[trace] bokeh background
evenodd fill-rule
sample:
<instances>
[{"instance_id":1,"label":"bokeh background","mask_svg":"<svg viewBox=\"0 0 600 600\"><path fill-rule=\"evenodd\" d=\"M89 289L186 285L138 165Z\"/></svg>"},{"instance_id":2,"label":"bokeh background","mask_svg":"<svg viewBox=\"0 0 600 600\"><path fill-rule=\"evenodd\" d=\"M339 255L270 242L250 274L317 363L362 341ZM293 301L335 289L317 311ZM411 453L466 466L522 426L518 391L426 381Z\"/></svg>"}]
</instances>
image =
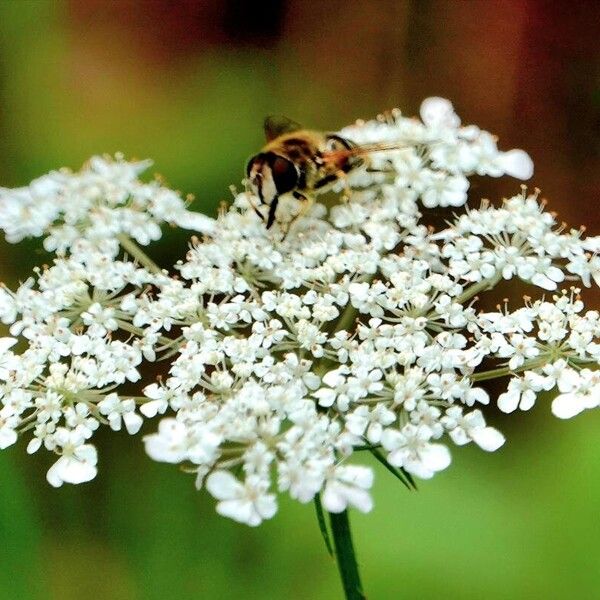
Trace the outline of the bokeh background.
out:
<instances>
[{"instance_id":1,"label":"bokeh background","mask_svg":"<svg viewBox=\"0 0 600 600\"><path fill-rule=\"evenodd\" d=\"M18 186L57 166L79 167L91 154L120 151L131 157L153 157L156 167L175 188L197 195L196 209L213 213L241 178L245 161L262 143L261 122L266 113L283 113L314 128L334 129L394 106L415 115L423 97L437 94L452 99L461 117L500 135L502 148L527 148L537 165L532 185L540 187L554 209L571 225L587 224L589 233L600 234L599 194L600 66L600 2L529 0L265 0L258 2L227 0L0 0L0 186ZM341 597L336 568L325 552L311 506L283 503L278 516L255 531L216 516L210 499L194 490L192 479L171 466L150 462L144 455L140 440L112 434L98 437L101 476L89 485L53 490L45 482L48 457L27 457L22 443L0 454L0 598L63 600L229 599L327 599ZM600 575L600 410L563 423L551 417L547 402L510 419L491 412L490 420L507 434L508 444L493 456L468 448L453 451L454 466L411 494L377 466L374 513L353 516L356 544L369 598L523 599L598 598ZM12 285L32 266L48 260L35 242L14 247L0 243L0 277ZM171 232L151 254L164 265L184 253L186 237ZM514 180L476 182L474 194L498 199L519 190Z\"/></svg>"}]
</instances>

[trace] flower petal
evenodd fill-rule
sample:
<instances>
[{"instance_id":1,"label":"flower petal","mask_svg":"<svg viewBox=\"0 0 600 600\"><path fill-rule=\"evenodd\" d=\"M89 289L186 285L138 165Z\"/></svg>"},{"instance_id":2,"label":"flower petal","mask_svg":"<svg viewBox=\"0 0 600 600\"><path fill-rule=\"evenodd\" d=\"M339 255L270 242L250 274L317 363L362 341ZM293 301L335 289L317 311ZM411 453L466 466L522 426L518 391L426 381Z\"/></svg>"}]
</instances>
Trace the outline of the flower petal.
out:
<instances>
[{"instance_id":1,"label":"flower petal","mask_svg":"<svg viewBox=\"0 0 600 600\"><path fill-rule=\"evenodd\" d=\"M431 127L442 126L456 128L460 126L460 119L454 111L452 103L447 99L439 97L428 97L422 103L420 109L420 115L424 124Z\"/></svg>"},{"instance_id":2,"label":"flower petal","mask_svg":"<svg viewBox=\"0 0 600 600\"><path fill-rule=\"evenodd\" d=\"M492 452L501 447L505 442L505 438L501 432L491 427L485 427L472 430L469 432L471 437L476 444L485 451Z\"/></svg>"},{"instance_id":3,"label":"flower petal","mask_svg":"<svg viewBox=\"0 0 600 600\"><path fill-rule=\"evenodd\" d=\"M527 180L532 177L534 170L533 162L529 155L524 151L520 149L515 149L502 153L498 158L498 162L503 170L506 174L521 180Z\"/></svg>"},{"instance_id":4,"label":"flower petal","mask_svg":"<svg viewBox=\"0 0 600 600\"><path fill-rule=\"evenodd\" d=\"M583 411L584 407L580 400L579 396L577 394L569 393L565 393L556 397L552 403L551 411L557 417L563 419L568 419L577 415Z\"/></svg>"},{"instance_id":5,"label":"flower petal","mask_svg":"<svg viewBox=\"0 0 600 600\"><path fill-rule=\"evenodd\" d=\"M206 481L206 487L212 496L220 500L227 500L237 498L243 493L244 487L229 471L220 470L210 474Z\"/></svg>"}]
</instances>

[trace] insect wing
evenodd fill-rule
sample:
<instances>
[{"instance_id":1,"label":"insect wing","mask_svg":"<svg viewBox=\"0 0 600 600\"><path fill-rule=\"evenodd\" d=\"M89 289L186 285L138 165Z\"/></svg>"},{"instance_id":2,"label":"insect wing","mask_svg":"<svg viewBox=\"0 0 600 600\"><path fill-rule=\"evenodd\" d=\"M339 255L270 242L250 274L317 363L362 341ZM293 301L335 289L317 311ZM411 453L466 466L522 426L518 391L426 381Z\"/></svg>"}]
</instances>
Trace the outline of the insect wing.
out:
<instances>
[{"instance_id":1,"label":"insect wing","mask_svg":"<svg viewBox=\"0 0 600 600\"><path fill-rule=\"evenodd\" d=\"M353 157L363 156L374 153L388 151L402 150L410 147L414 147L416 144L397 142L393 142L389 143L377 143L358 145L347 148L343 148L326 152L323 156L324 161L330 163L334 163L343 159Z\"/></svg>"},{"instance_id":2,"label":"insect wing","mask_svg":"<svg viewBox=\"0 0 600 600\"><path fill-rule=\"evenodd\" d=\"M294 132L302 129L302 126L296 122L281 115L272 115L265 118L264 125L264 129L267 141L271 141L284 134Z\"/></svg>"}]
</instances>

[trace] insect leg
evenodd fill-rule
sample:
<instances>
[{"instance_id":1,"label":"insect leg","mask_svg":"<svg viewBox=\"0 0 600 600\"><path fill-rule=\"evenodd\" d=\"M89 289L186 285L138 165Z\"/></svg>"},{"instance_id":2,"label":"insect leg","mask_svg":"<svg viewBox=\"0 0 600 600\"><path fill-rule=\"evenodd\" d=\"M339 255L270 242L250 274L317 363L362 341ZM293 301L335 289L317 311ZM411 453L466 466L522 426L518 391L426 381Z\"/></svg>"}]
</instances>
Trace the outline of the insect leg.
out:
<instances>
[{"instance_id":1,"label":"insect leg","mask_svg":"<svg viewBox=\"0 0 600 600\"><path fill-rule=\"evenodd\" d=\"M351 197L352 191L348 183L347 172L343 170L336 171L336 176L343 184L344 188L344 192L342 198L342 202L349 202Z\"/></svg>"},{"instance_id":2,"label":"insect leg","mask_svg":"<svg viewBox=\"0 0 600 600\"><path fill-rule=\"evenodd\" d=\"M320 189L325 186L338 180L339 178L337 174L329 174L324 177L314 184L314 189Z\"/></svg>"},{"instance_id":3,"label":"insect leg","mask_svg":"<svg viewBox=\"0 0 600 600\"><path fill-rule=\"evenodd\" d=\"M291 228L297 220L305 215L310 209L314 203L314 198L308 197L297 191L294 191L293 194L294 197L302 202L300 209L296 215L287 223L282 241L286 238Z\"/></svg>"},{"instance_id":4,"label":"insect leg","mask_svg":"<svg viewBox=\"0 0 600 600\"><path fill-rule=\"evenodd\" d=\"M265 221L265 217L264 216L259 210L256 205L251 198L253 198L251 194L247 192L247 198L249 203L253 210L257 215L263 222Z\"/></svg>"},{"instance_id":5,"label":"insect leg","mask_svg":"<svg viewBox=\"0 0 600 600\"><path fill-rule=\"evenodd\" d=\"M318 181L314 186L314 190L319 190L324 187L333 182L342 181L344 187L344 191L343 200L348 201L351 194L351 189L347 181L347 172L341 169L332 174L327 175Z\"/></svg>"},{"instance_id":6,"label":"insect leg","mask_svg":"<svg viewBox=\"0 0 600 600\"><path fill-rule=\"evenodd\" d=\"M279 199L276 195L272 200L271 204L269 208L266 226L267 229L270 229L274 222L275 221L276 211Z\"/></svg>"},{"instance_id":7,"label":"insect leg","mask_svg":"<svg viewBox=\"0 0 600 600\"><path fill-rule=\"evenodd\" d=\"M372 167L368 167L366 170L367 173L373 173L386 174L390 175L395 173L396 172L392 169L379 169Z\"/></svg>"}]
</instances>

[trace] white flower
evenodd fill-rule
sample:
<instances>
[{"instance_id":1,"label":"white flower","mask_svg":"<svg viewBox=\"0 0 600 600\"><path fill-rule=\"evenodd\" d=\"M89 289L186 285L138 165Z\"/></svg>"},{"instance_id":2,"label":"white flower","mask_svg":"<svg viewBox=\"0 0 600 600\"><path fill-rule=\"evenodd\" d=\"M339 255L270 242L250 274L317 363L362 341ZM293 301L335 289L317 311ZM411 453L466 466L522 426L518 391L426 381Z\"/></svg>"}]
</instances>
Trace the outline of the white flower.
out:
<instances>
[{"instance_id":1,"label":"white flower","mask_svg":"<svg viewBox=\"0 0 600 600\"><path fill-rule=\"evenodd\" d=\"M143 420L141 416L135 413L135 402L132 400L121 400L115 392L106 396L98 405L101 414L105 415L111 428L115 431L119 431L123 422L129 434L134 434L138 432L142 426Z\"/></svg>"},{"instance_id":2,"label":"white flower","mask_svg":"<svg viewBox=\"0 0 600 600\"><path fill-rule=\"evenodd\" d=\"M47 475L47 480L53 487L60 487L64 482L77 484L89 481L95 477L97 472L97 456L96 449L92 446L84 443L84 437L76 430L70 431L64 428L59 428L54 435L54 441L61 454L60 458L49 468Z\"/></svg>"},{"instance_id":3,"label":"white flower","mask_svg":"<svg viewBox=\"0 0 600 600\"><path fill-rule=\"evenodd\" d=\"M0 449L23 437L29 454L43 449L59 456L47 475L52 485L87 481L96 475L96 452L90 441L101 428L139 433L144 419L164 415L156 433L143 437L147 454L154 460L180 465L216 498L218 513L254 526L277 512L275 490L305 504L319 494L327 511L371 510L372 471L359 464L364 449L383 448L389 464L426 479L450 465L448 445L473 443L485 451L496 451L505 440L474 407L490 403L482 381L510 376L508 387L496 400L501 411L529 410L543 391L559 390L551 410L562 419L599 405L600 312L586 309L577 288L554 292L567 278L587 286L600 282L600 242L578 230L566 230L534 195L523 192L495 206L488 202L465 209L472 175L530 177L532 162L522 150L500 150L496 137L474 125L463 125L449 101L431 97L421 105L421 121L399 113L348 127L339 134L358 144L384 144L387 150L369 153L344 181L352 192L348 200L330 209L316 201L305 214L292 194L281 194L274 225L268 231L252 206L267 209L250 191L238 194L216 220L189 211L180 195L159 182L144 183L138 176L149 164L95 157L78 173L55 171L18 190L0 190L0 227L10 242L37 236L55 257L13 291L0 286L0 316L13 337L0 339ZM139 248L159 239L163 223L193 228L202 234L172 268L158 268ZM516 278L552 294L514 306L505 302L491 313L478 298L500 282ZM444 224L426 208L453 207Z\"/></svg>"},{"instance_id":4,"label":"white flower","mask_svg":"<svg viewBox=\"0 0 600 600\"><path fill-rule=\"evenodd\" d=\"M528 154L522 150L518 149L514 149L507 152L501 153L497 160L498 164L506 174L521 180L527 180L532 177L534 168L533 162Z\"/></svg>"},{"instance_id":5,"label":"white flower","mask_svg":"<svg viewBox=\"0 0 600 600\"><path fill-rule=\"evenodd\" d=\"M10 365L12 355L9 351L18 341L17 339L10 337L2 337L0 340L0 378L5 379L10 376L7 370Z\"/></svg>"},{"instance_id":6,"label":"white flower","mask_svg":"<svg viewBox=\"0 0 600 600\"><path fill-rule=\"evenodd\" d=\"M525 411L531 409L535 403L537 394L543 390L548 390L552 388L554 384L553 380L531 371L527 371L524 377L514 377L509 382L507 391L500 395L497 402L499 409L503 412L508 413L512 412L518 408Z\"/></svg>"},{"instance_id":7,"label":"white flower","mask_svg":"<svg viewBox=\"0 0 600 600\"><path fill-rule=\"evenodd\" d=\"M426 125L433 127L438 127L440 126L455 129L460 126L460 118L455 113L451 102L446 99L438 97L431 97L426 99L421 103L420 112L421 118Z\"/></svg>"},{"instance_id":8,"label":"white flower","mask_svg":"<svg viewBox=\"0 0 600 600\"><path fill-rule=\"evenodd\" d=\"M559 418L564 419L572 418L587 409L595 408L600 406L600 373L585 369L580 372L578 379L567 384L563 383L563 389L571 389L559 395L552 401L552 413Z\"/></svg>"},{"instance_id":9,"label":"white flower","mask_svg":"<svg viewBox=\"0 0 600 600\"><path fill-rule=\"evenodd\" d=\"M86 439L88 439L92 436L94 431L99 427L99 422L97 419L90 415L89 407L85 404L80 402L73 407L68 407L64 409L64 419L69 428L76 430Z\"/></svg>"},{"instance_id":10,"label":"white flower","mask_svg":"<svg viewBox=\"0 0 600 600\"><path fill-rule=\"evenodd\" d=\"M146 451L155 461L171 463L180 463L187 460L198 465L212 465L218 455L218 447L222 440L221 436L204 425L197 424L193 427L186 426L182 421L167 417L160 422L158 432L144 437ZM183 418L188 410L193 416L195 407L192 400L189 404L181 406L179 414Z\"/></svg>"},{"instance_id":11,"label":"white flower","mask_svg":"<svg viewBox=\"0 0 600 600\"><path fill-rule=\"evenodd\" d=\"M366 405L362 405L346 416L346 428L353 434L357 436L365 436L368 442L372 444L379 444L383 432L383 428L393 423L396 419L396 414L382 404L378 404L371 411Z\"/></svg>"},{"instance_id":12,"label":"white flower","mask_svg":"<svg viewBox=\"0 0 600 600\"><path fill-rule=\"evenodd\" d=\"M336 466L329 477L327 478L322 498L323 507L328 511L334 513L341 513L350 506L356 508L362 512L369 512L374 504L368 491L373 485L373 474L370 468L355 466Z\"/></svg>"},{"instance_id":13,"label":"white flower","mask_svg":"<svg viewBox=\"0 0 600 600\"><path fill-rule=\"evenodd\" d=\"M501 347L498 353L501 358L510 357L508 364L509 369L514 370L524 364L525 360L533 358L539 355L539 351L536 340L530 337L526 337L520 334L515 334L510 337L509 343Z\"/></svg>"},{"instance_id":14,"label":"white flower","mask_svg":"<svg viewBox=\"0 0 600 600\"><path fill-rule=\"evenodd\" d=\"M454 443L458 445L463 445L468 443L472 440L481 448L486 451L491 452L496 450L504 444L505 440L504 436L497 430L486 425L482 414L480 410L475 410L463 416L461 407L453 406L446 411L446 415L442 420L445 427L449 430L449 434Z\"/></svg>"},{"instance_id":15,"label":"white flower","mask_svg":"<svg viewBox=\"0 0 600 600\"><path fill-rule=\"evenodd\" d=\"M11 425L10 419L8 420L0 420L0 449L4 449L14 444L18 440L18 435L14 428L17 424L16 420L12 419L13 423Z\"/></svg>"},{"instance_id":16,"label":"white flower","mask_svg":"<svg viewBox=\"0 0 600 600\"><path fill-rule=\"evenodd\" d=\"M126 234L144 245L161 237L160 223L167 222L203 233L210 233L214 227L214 220L187 210L184 202L177 193L162 186L158 182L144 183L137 176L151 165L151 161L128 163L118 154L114 159L95 156L77 174L64 170L52 172L34 181L28 187L10 190L0 188L0 224L9 242L16 242L28 237L47 236L44 242L45 249L62 254L69 250L74 251L93 248L114 258L118 249L118 234Z\"/></svg>"},{"instance_id":17,"label":"white flower","mask_svg":"<svg viewBox=\"0 0 600 600\"><path fill-rule=\"evenodd\" d=\"M146 451L151 458L160 462L175 463L179 463L186 459L187 455L187 442L188 430L184 423L178 421L172 418L162 420L159 424L159 430L157 434L152 434L144 437L145 447Z\"/></svg>"},{"instance_id":18,"label":"white flower","mask_svg":"<svg viewBox=\"0 0 600 600\"><path fill-rule=\"evenodd\" d=\"M217 512L222 515L251 526L257 526L265 519L273 518L277 510L275 495L267 493L268 486L264 479L254 476L247 477L245 483L240 483L229 471L215 471L209 475L206 481L206 489L219 501L217 505Z\"/></svg>"},{"instance_id":19,"label":"white flower","mask_svg":"<svg viewBox=\"0 0 600 600\"><path fill-rule=\"evenodd\" d=\"M426 189L422 192L423 205L428 208L452 206L462 206L466 201L469 184L467 179L463 176L447 177L440 173L435 173L431 178Z\"/></svg>"},{"instance_id":20,"label":"white flower","mask_svg":"<svg viewBox=\"0 0 600 600\"><path fill-rule=\"evenodd\" d=\"M385 430L382 437L382 445L389 453L387 457L389 463L393 466L402 467L407 471L423 479L429 479L437 472L445 469L450 465L451 457L447 447L441 444L430 443L431 431L427 426L416 426L408 424L404 426L401 431L390 429Z\"/></svg>"},{"instance_id":21,"label":"white flower","mask_svg":"<svg viewBox=\"0 0 600 600\"><path fill-rule=\"evenodd\" d=\"M169 405L169 401L177 395L177 391L166 388L155 383L154 383L144 387L144 395L151 399L150 401L142 404L139 411L145 416L149 418L156 416L156 414L164 414Z\"/></svg>"},{"instance_id":22,"label":"white flower","mask_svg":"<svg viewBox=\"0 0 600 600\"><path fill-rule=\"evenodd\" d=\"M112 308L106 308L97 302L89 306L87 310L80 315L85 325L90 326L90 335L95 336L103 336L109 331L115 331L118 327L118 323L114 316L116 311Z\"/></svg>"},{"instance_id":23,"label":"white flower","mask_svg":"<svg viewBox=\"0 0 600 600\"><path fill-rule=\"evenodd\" d=\"M2 356L11 348L18 342L18 340L14 338L10 337L3 337L1 338L0 339L0 356Z\"/></svg>"}]
</instances>

